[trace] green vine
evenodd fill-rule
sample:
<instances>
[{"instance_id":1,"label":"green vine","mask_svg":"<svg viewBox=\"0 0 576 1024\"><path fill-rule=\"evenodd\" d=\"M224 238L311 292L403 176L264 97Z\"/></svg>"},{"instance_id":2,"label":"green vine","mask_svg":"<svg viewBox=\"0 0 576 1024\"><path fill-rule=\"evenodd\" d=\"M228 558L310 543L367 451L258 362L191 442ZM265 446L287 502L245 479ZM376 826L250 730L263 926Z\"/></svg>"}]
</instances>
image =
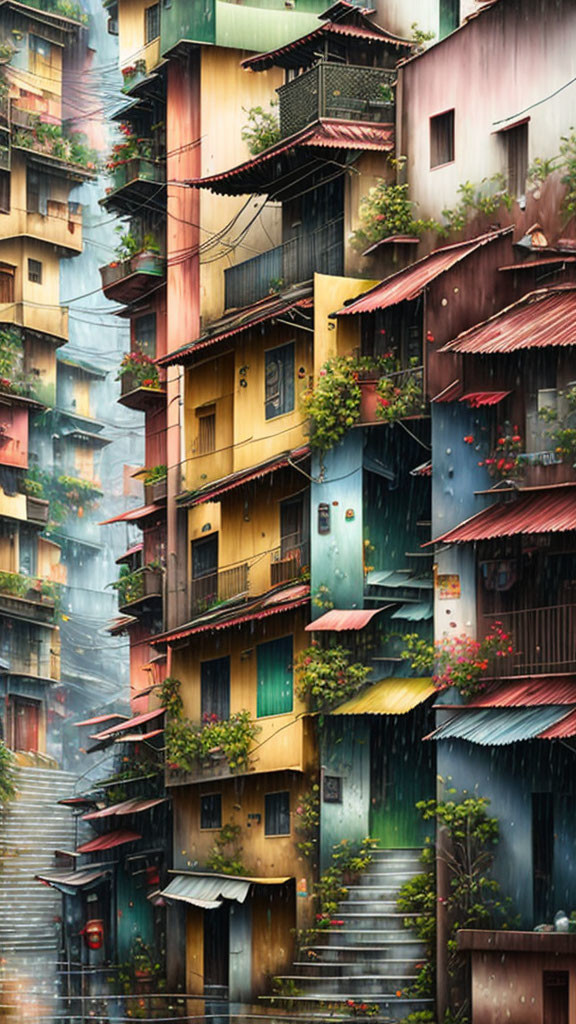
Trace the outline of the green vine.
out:
<instances>
[{"instance_id":1,"label":"green vine","mask_svg":"<svg viewBox=\"0 0 576 1024\"><path fill-rule=\"evenodd\" d=\"M431 673L434 684L439 688L454 687L465 697L470 697L484 690L488 686L485 677L492 659L511 656L515 653L511 636L503 630L501 623L495 623L482 640L476 640L466 634L444 637L434 644L421 638L417 633L407 634L402 637L405 647L400 654L401 658L409 661L413 670L424 675Z\"/></svg>"},{"instance_id":2,"label":"green vine","mask_svg":"<svg viewBox=\"0 0 576 1024\"><path fill-rule=\"evenodd\" d=\"M242 859L242 848L240 844L241 826L231 821L223 826L215 840L214 844L207 857L206 864L208 868L218 873L233 875L247 875Z\"/></svg>"},{"instance_id":3,"label":"green vine","mask_svg":"<svg viewBox=\"0 0 576 1024\"><path fill-rule=\"evenodd\" d=\"M353 248L361 252L370 246L387 237L394 235L406 235L419 237L426 230L441 231L441 226L435 221L414 218L415 203L408 198L409 187L408 183L402 184L389 183L379 178L376 183L360 201L358 218L361 226L350 235L350 243Z\"/></svg>"},{"instance_id":4,"label":"green vine","mask_svg":"<svg viewBox=\"0 0 576 1024\"><path fill-rule=\"evenodd\" d=\"M278 100L271 100L270 105L270 110L266 111L263 107L257 106L249 109L243 108L248 117L246 125L242 128L241 135L242 140L247 143L250 154L256 155L278 142L281 137L279 121L274 109L278 104Z\"/></svg>"},{"instance_id":5,"label":"green vine","mask_svg":"<svg viewBox=\"0 0 576 1024\"><path fill-rule=\"evenodd\" d=\"M478 185L467 181L458 186L457 193L460 197L456 207L442 210L448 230L456 232L462 230L466 225L471 217L476 214L493 215L502 207L510 212L514 202L514 197L507 189L504 174L498 173L483 179Z\"/></svg>"},{"instance_id":6,"label":"green vine","mask_svg":"<svg viewBox=\"0 0 576 1024\"><path fill-rule=\"evenodd\" d=\"M166 754L168 766L172 771L191 772L204 762L224 756L232 772L246 772L249 768L249 754L252 743L260 728L253 722L248 711L244 710L233 713L228 720L221 721L215 716L206 716L203 725L195 725L184 717L179 681L172 678L165 680L161 692L162 703L166 710Z\"/></svg>"},{"instance_id":7,"label":"green vine","mask_svg":"<svg viewBox=\"0 0 576 1024\"><path fill-rule=\"evenodd\" d=\"M344 922L337 917L338 906L348 897L347 885L354 884L360 875L373 860L372 851L377 844L378 840L367 837L359 844L343 840L332 847L332 864L323 872L313 888L316 907L315 923L312 928L297 932L298 944L300 948L314 944L323 929L340 927Z\"/></svg>"},{"instance_id":8,"label":"green vine","mask_svg":"<svg viewBox=\"0 0 576 1024\"><path fill-rule=\"evenodd\" d=\"M309 857L316 853L318 845L320 821L320 786L314 782L309 791L301 796L295 811L295 829L300 838L296 844L298 850L304 857Z\"/></svg>"},{"instance_id":9,"label":"green vine","mask_svg":"<svg viewBox=\"0 0 576 1024\"><path fill-rule=\"evenodd\" d=\"M15 794L14 779L14 756L1 739L0 741L0 806L6 803L13 798Z\"/></svg>"},{"instance_id":10,"label":"green vine","mask_svg":"<svg viewBox=\"0 0 576 1024\"><path fill-rule=\"evenodd\" d=\"M348 699L364 685L371 668L359 663L350 663L350 654L345 648L337 645L326 649L314 643L310 647L301 651L295 662L295 668L297 675L297 693L300 698L306 701L311 711L327 711Z\"/></svg>"}]
</instances>

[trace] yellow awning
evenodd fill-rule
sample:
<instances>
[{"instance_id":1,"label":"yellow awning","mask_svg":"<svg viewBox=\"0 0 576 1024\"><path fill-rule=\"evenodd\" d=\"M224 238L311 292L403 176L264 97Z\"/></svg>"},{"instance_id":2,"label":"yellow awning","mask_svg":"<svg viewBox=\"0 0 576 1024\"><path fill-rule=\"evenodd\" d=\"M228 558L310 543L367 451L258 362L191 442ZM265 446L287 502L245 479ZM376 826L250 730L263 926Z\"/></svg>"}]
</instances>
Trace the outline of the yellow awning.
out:
<instances>
[{"instance_id":1,"label":"yellow awning","mask_svg":"<svg viewBox=\"0 0 576 1024\"><path fill-rule=\"evenodd\" d=\"M330 712L333 715L349 715L370 714L393 715L405 714L437 692L436 688L433 684L431 678L391 678L380 681L361 693Z\"/></svg>"}]
</instances>

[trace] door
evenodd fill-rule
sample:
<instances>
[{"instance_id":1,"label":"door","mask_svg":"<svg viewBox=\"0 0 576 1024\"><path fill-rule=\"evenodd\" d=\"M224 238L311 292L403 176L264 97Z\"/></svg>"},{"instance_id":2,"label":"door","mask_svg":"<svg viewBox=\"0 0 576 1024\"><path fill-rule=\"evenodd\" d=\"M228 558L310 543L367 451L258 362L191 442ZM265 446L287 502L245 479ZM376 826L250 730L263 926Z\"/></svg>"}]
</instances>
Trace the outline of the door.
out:
<instances>
[{"instance_id":1,"label":"door","mask_svg":"<svg viewBox=\"0 0 576 1024\"><path fill-rule=\"evenodd\" d=\"M23 751L38 751L40 710L40 702L17 697L12 697L13 730L13 749Z\"/></svg>"},{"instance_id":2,"label":"door","mask_svg":"<svg viewBox=\"0 0 576 1024\"><path fill-rule=\"evenodd\" d=\"M533 912L535 925L549 919L550 914L554 914L553 901L554 835L554 795L550 793L532 793L532 863L533 885Z\"/></svg>"},{"instance_id":3,"label":"door","mask_svg":"<svg viewBox=\"0 0 576 1024\"><path fill-rule=\"evenodd\" d=\"M229 904L225 902L217 909L204 912L204 996L212 998L227 999L229 982Z\"/></svg>"},{"instance_id":4,"label":"door","mask_svg":"<svg viewBox=\"0 0 576 1024\"><path fill-rule=\"evenodd\" d=\"M379 845L385 848L420 848L432 827L423 821L415 806L418 801L435 797L435 744L421 742L421 737L433 728L425 709L420 707L402 716L382 716L371 726L370 835L380 840Z\"/></svg>"},{"instance_id":5,"label":"door","mask_svg":"<svg viewBox=\"0 0 576 1024\"><path fill-rule=\"evenodd\" d=\"M543 971L543 1024L569 1024L569 971Z\"/></svg>"},{"instance_id":6,"label":"door","mask_svg":"<svg viewBox=\"0 0 576 1024\"><path fill-rule=\"evenodd\" d=\"M204 539L192 541L192 570L191 593L192 611L193 613L205 610L213 605L218 598L218 534L215 533Z\"/></svg>"}]
</instances>

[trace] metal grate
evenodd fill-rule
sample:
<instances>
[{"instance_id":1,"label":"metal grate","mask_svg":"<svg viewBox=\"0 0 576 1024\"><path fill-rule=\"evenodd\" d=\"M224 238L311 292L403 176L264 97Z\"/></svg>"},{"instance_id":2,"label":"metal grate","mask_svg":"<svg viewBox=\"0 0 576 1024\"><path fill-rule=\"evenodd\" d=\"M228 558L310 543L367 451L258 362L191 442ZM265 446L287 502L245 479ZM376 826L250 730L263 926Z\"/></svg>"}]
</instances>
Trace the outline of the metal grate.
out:
<instances>
[{"instance_id":1,"label":"metal grate","mask_svg":"<svg viewBox=\"0 0 576 1024\"><path fill-rule=\"evenodd\" d=\"M396 78L395 72L389 69L373 68L351 65L340 65L321 61L316 66L278 89L281 133L284 138L294 134L320 118L388 123L394 122L394 103L391 99Z\"/></svg>"}]
</instances>

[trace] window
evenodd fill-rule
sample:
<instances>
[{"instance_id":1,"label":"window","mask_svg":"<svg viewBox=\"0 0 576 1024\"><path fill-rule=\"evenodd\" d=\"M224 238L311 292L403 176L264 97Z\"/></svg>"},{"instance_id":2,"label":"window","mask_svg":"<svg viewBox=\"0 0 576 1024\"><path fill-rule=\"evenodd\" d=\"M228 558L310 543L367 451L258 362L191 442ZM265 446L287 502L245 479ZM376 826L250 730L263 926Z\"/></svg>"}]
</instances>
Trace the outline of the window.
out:
<instances>
[{"instance_id":1,"label":"window","mask_svg":"<svg viewBox=\"0 0 576 1024\"><path fill-rule=\"evenodd\" d=\"M218 566L218 534L215 533L204 539L197 540L192 542L192 574L195 579L216 573Z\"/></svg>"},{"instance_id":2,"label":"window","mask_svg":"<svg viewBox=\"0 0 576 1024\"><path fill-rule=\"evenodd\" d=\"M150 43L160 35L160 16L159 3L156 3L145 10L145 40L146 44Z\"/></svg>"},{"instance_id":3,"label":"window","mask_svg":"<svg viewBox=\"0 0 576 1024\"><path fill-rule=\"evenodd\" d=\"M460 13L460 0L440 0L439 38L442 39L459 27Z\"/></svg>"},{"instance_id":4,"label":"window","mask_svg":"<svg viewBox=\"0 0 576 1024\"><path fill-rule=\"evenodd\" d=\"M454 138L454 108L430 118L430 168L453 162L455 157Z\"/></svg>"},{"instance_id":5,"label":"window","mask_svg":"<svg viewBox=\"0 0 576 1024\"><path fill-rule=\"evenodd\" d=\"M215 441L216 423L216 408L214 403L197 409L196 414L198 421L198 433L196 447L196 454L201 455L214 452L216 445Z\"/></svg>"},{"instance_id":6,"label":"window","mask_svg":"<svg viewBox=\"0 0 576 1024\"><path fill-rule=\"evenodd\" d=\"M502 132L506 144L508 189L512 196L517 198L525 194L528 163L528 122Z\"/></svg>"},{"instance_id":7,"label":"window","mask_svg":"<svg viewBox=\"0 0 576 1024\"><path fill-rule=\"evenodd\" d=\"M257 717L287 713L293 710L293 640L292 635L258 645L257 650Z\"/></svg>"},{"instance_id":8,"label":"window","mask_svg":"<svg viewBox=\"0 0 576 1024\"><path fill-rule=\"evenodd\" d=\"M203 721L214 715L221 721L230 718L230 658L226 656L201 663L201 711Z\"/></svg>"},{"instance_id":9,"label":"window","mask_svg":"<svg viewBox=\"0 0 576 1024\"><path fill-rule=\"evenodd\" d=\"M0 213L9 213L11 208L11 175L9 171L2 170L0 173ZM2 147L0 147L0 158L2 153Z\"/></svg>"},{"instance_id":10,"label":"window","mask_svg":"<svg viewBox=\"0 0 576 1024\"><path fill-rule=\"evenodd\" d=\"M342 778L337 776L324 775L323 784L323 802L328 803L342 803Z\"/></svg>"},{"instance_id":11,"label":"window","mask_svg":"<svg viewBox=\"0 0 576 1024\"><path fill-rule=\"evenodd\" d=\"M288 791L265 794L265 836L273 836L290 835L290 795Z\"/></svg>"},{"instance_id":12,"label":"window","mask_svg":"<svg viewBox=\"0 0 576 1024\"><path fill-rule=\"evenodd\" d=\"M35 283L42 284L42 262L28 258L28 281Z\"/></svg>"},{"instance_id":13,"label":"window","mask_svg":"<svg viewBox=\"0 0 576 1024\"><path fill-rule=\"evenodd\" d=\"M156 313L145 314L134 319L134 341L135 347L151 358L156 358Z\"/></svg>"},{"instance_id":14,"label":"window","mask_svg":"<svg viewBox=\"0 0 576 1024\"><path fill-rule=\"evenodd\" d=\"M290 412L294 409L294 344L292 343L274 349L268 350L265 354L265 417L269 419Z\"/></svg>"},{"instance_id":15,"label":"window","mask_svg":"<svg viewBox=\"0 0 576 1024\"><path fill-rule=\"evenodd\" d=\"M38 170L28 167L26 171L26 206L27 212L38 213L43 215L47 215L47 207L49 196L49 189L46 174L41 174Z\"/></svg>"},{"instance_id":16,"label":"window","mask_svg":"<svg viewBox=\"0 0 576 1024\"><path fill-rule=\"evenodd\" d=\"M40 74L46 67L51 65L52 47L49 41L31 33L28 35L28 70L32 72Z\"/></svg>"},{"instance_id":17,"label":"window","mask_svg":"<svg viewBox=\"0 0 576 1024\"><path fill-rule=\"evenodd\" d=\"M0 264L0 303L10 303L14 301L14 268L4 264Z\"/></svg>"},{"instance_id":18,"label":"window","mask_svg":"<svg viewBox=\"0 0 576 1024\"><path fill-rule=\"evenodd\" d=\"M202 795L200 799L201 804L200 811L200 829L220 829L222 824L221 797L220 793Z\"/></svg>"}]
</instances>

